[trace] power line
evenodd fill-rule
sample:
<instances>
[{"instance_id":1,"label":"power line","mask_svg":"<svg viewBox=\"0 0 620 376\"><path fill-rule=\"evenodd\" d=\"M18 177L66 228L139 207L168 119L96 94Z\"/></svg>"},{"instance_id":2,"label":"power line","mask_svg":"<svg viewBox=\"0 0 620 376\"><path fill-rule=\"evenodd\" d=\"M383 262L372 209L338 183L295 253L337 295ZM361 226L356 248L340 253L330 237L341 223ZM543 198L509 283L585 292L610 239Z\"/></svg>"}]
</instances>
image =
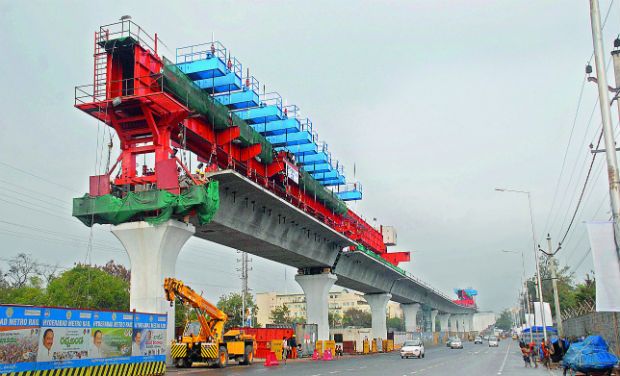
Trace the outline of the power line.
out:
<instances>
[{"instance_id":1,"label":"power line","mask_svg":"<svg viewBox=\"0 0 620 376\"><path fill-rule=\"evenodd\" d=\"M569 224L560 242L563 243L567 236L573 224L578 211L579 211L582 201L588 182L590 178L593 167L597 155L598 154L594 153L584 182L583 187L579 196L576 206ZM602 138L603 133L601 132L596 146L597 150L600 145Z\"/></svg>"},{"instance_id":2,"label":"power line","mask_svg":"<svg viewBox=\"0 0 620 376\"><path fill-rule=\"evenodd\" d=\"M5 162L0 161L0 165L13 169L22 173L30 176L45 182L52 185L59 187L72 192L77 193L74 189L54 182L48 179L32 173L31 172L14 166Z\"/></svg>"}]
</instances>

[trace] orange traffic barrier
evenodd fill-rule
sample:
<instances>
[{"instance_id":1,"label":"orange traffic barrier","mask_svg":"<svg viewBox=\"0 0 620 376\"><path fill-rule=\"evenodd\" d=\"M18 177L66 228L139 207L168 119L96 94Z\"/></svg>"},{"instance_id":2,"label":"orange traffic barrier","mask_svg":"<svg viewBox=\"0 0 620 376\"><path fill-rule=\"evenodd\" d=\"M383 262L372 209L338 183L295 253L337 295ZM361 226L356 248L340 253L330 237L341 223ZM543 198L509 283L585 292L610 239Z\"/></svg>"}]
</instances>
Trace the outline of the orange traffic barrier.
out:
<instances>
[{"instance_id":1,"label":"orange traffic barrier","mask_svg":"<svg viewBox=\"0 0 620 376\"><path fill-rule=\"evenodd\" d=\"M279 364L278 360L277 360L275 352L271 351L273 352L269 352L265 360L264 366L267 367L274 366L278 366Z\"/></svg>"}]
</instances>

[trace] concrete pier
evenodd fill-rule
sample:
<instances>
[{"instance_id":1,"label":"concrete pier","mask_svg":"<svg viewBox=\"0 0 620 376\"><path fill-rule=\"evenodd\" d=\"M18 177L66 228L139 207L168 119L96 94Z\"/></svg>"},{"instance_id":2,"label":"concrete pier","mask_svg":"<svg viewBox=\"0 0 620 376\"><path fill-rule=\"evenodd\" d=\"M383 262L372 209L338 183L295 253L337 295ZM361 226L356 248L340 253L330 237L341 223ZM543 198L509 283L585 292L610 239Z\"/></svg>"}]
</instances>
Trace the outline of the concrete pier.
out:
<instances>
[{"instance_id":1,"label":"concrete pier","mask_svg":"<svg viewBox=\"0 0 620 376\"><path fill-rule=\"evenodd\" d=\"M317 324L318 326L317 340L329 340L328 302L329 292L331 288L337 280L336 275L329 273L319 274L303 275L299 274L295 276L295 280L299 283L304 292L306 300L306 304L307 322Z\"/></svg>"},{"instance_id":2,"label":"concrete pier","mask_svg":"<svg viewBox=\"0 0 620 376\"><path fill-rule=\"evenodd\" d=\"M387 309L387 305L392 296L390 293L380 293L378 294L365 294L364 298L368 303L370 305L372 318L372 337L376 338L387 339L387 324L386 319Z\"/></svg>"},{"instance_id":3,"label":"concrete pier","mask_svg":"<svg viewBox=\"0 0 620 376\"><path fill-rule=\"evenodd\" d=\"M405 322L405 330L408 332L413 332L417 331L417 315L421 308L421 305L418 303L414 303L412 304L402 304L401 306L403 310Z\"/></svg>"},{"instance_id":4,"label":"concrete pier","mask_svg":"<svg viewBox=\"0 0 620 376\"><path fill-rule=\"evenodd\" d=\"M169 219L166 223L154 226L144 221L125 223L112 227L112 232L122 243L130 258L131 279L130 284L130 309L140 312L159 313L164 313L168 315L167 330L167 341L174 339L175 317L174 307L166 300L163 288L163 282L166 277L174 277L177 257L183 246L196 231L193 225Z\"/></svg>"}]
</instances>

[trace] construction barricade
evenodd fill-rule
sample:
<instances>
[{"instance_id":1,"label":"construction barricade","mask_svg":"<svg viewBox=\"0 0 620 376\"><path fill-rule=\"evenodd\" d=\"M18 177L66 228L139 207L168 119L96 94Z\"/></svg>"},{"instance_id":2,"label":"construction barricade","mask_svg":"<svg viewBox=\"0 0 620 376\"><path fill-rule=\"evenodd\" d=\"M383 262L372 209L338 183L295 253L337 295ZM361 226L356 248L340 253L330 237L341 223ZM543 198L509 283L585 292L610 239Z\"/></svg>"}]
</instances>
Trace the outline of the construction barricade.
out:
<instances>
[{"instance_id":1,"label":"construction barricade","mask_svg":"<svg viewBox=\"0 0 620 376\"><path fill-rule=\"evenodd\" d=\"M282 356L283 348L282 339L272 339L270 343L270 352L276 353L275 354L276 358L278 361L282 360Z\"/></svg>"},{"instance_id":2,"label":"construction barricade","mask_svg":"<svg viewBox=\"0 0 620 376\"><path fill-rule=\"evenodd\" d=\"M164 374L167 342L167 315L129 312L124 312L9 305L0 305L0 375L8 374L17 376L26 375L108 375L151 376Z\"/></svg>"}]
</instances>

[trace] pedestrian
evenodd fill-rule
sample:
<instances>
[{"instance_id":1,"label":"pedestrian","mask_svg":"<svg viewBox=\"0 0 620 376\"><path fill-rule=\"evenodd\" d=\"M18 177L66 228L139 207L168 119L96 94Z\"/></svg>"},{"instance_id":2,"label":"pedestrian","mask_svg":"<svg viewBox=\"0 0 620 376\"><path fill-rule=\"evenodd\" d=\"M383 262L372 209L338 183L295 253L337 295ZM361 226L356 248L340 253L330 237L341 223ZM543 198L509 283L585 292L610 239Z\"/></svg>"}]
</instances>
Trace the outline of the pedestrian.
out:
<instances>
[{"instance_id":1,"label":"pedestrian","mask_svg":"<svg viewBox=\"0 0 620 376\"><path fill-rule=\"evenodd\" d=\"M550 353L549 350L547 343L546 344L544 340L542 340L540 346L540 352L542 364L547 368L549 368Z\"/></svg>"},{"instance_id":2,"label":"pedestrian","mask_svg":"<svg viewBox=\"0 0 620 376\"><path fill-rule=\"evenodd\" d=\"M286 365L286 363L288 354L288 342L286 337L283 337L282 342L282 359Z\"/></svg>"},{"instance_id":3,"label":"pedestrian","mask_svg":"<svg viewBox=\"0 0 620 376\"><path fill-rule=\"evenodd\" d=\"M521 343L520 346L524 363L525 363L525 367L531 367L530 357L530 353L529 348L524 342L521 346Z\"/></svg>"},{"instance_id":4,"label":"pedestrian","mask_svg":"<svg viewBox=\"0 0 620 376\"><path fill-rule=\"evenodd\" d=\"M530 358L534 365L536 369L538 366L537 361L538 353L536 344L533 340L529 345Z\"/></svg>"}]
</instances>

